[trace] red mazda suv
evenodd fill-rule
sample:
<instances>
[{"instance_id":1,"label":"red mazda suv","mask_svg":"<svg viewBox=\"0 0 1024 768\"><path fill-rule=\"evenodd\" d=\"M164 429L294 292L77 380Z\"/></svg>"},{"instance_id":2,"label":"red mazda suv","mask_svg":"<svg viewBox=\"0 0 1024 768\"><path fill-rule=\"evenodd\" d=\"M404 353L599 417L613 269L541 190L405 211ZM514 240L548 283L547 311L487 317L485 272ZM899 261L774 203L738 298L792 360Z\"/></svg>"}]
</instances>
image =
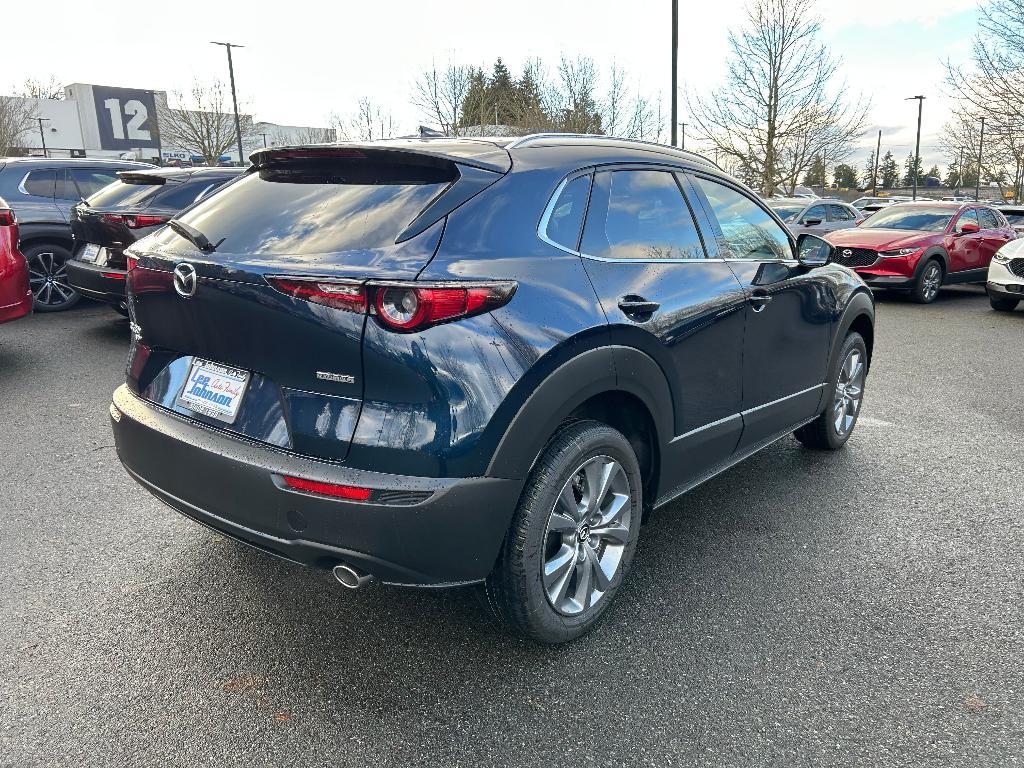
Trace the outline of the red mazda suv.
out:
<instances>
[{"instance_id":1,"label":"red mazda suv","mask_svg":"<svg viewBox=\"0 0 1024 768\"><path fill-rule=\"evenodd\" d=\"M0 323L20 318L30 313L33 307L33 297L29 283L29 269L25 258L19 250L19 229L15 215L4 200L0 197Z\"/></svg>"},{"instance_id":2,"label":"red mazda suv","mask_svg":"<svg viewBox=\"0 0 1024 768\"><path fill-rule=\"evenodd\" d=\"M985 205L937 202L900 203L880 210L858 227L830 232L825 238L836 247L834 261L854 269L870 287L908 291L918 303L934 302L941 286L958 283L984 283L992 256L1005 243L1015 238L1015 232L1004 216L994 208Z\"/></svg>"}]
</instances>

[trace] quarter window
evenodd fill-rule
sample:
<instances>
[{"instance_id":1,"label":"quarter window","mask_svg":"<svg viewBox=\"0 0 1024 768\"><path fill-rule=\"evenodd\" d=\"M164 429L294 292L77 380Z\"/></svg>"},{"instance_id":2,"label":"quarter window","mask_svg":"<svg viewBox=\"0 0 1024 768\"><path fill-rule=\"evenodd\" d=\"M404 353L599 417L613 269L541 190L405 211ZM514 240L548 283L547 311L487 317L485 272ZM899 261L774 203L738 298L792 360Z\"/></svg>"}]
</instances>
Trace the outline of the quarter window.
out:
<instances>
[{"instance_id":1,"label":"quarter window","mask_svg":"<svg viewBox=\"0 0 1024 768\"><path fill-rule=\"evenodd\" d=\"M577 250L591 185L591 176L588 174L571 180L565 186L552 207L545 231L546 238L573 251Z\"/></svg>"},{"instance_id":2,"label":"quarter window","mask_svg":"<svg viewBox=\"0 0 1024 768\"><path fill-rule=\"evenodd\" d=\"M622 170L596 174L581 250L586 254L607 258L647 260L676 259L702 259L706 254L688 205L673 174L666 171L642 170Z\"/></svg>"},{"instance_id":3,"label":"quarter window","mask_svg":"<svg viewBox=\"0 0 1024 768\"><path fill-rule=\"evenodd\" d=\"M699 177L694 177L694 181L704 193L722 231L718 239L723 258L755 260L793 259L792 247L787 233L759 206L749 198L730 187Z\"/></svg>"}]
</instances>

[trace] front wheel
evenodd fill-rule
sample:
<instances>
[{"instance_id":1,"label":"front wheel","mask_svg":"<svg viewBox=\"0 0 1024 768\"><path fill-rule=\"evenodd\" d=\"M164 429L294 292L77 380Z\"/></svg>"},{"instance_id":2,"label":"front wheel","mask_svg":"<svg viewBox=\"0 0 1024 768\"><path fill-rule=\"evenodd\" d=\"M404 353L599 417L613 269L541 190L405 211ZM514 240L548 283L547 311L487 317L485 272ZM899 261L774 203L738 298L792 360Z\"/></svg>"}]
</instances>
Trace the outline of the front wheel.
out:
<instances>
[{"instance_id":1,"label":"front wheel","mask_svg":"<svg viewBox=\"0 0 1024 768\"><path fill-rule=\"evenodd\" d=\"M810 448L822 450L839 450L850 437L858 419L862 403L867 369L867 356L866 345L861 335L851 331L844 341L829 380L826 410L813 421L798 429L794 435L801 443Z\"/></svg>"},{"instance_id":2,"label":"front wheel","mask_svg":"<svg viewBox=\"0 0 1024 768\"><path fill-rule=\"evenodd\" d=\"M1010 312L1014 310L1018 304L1020 300L1009 298L995 297L990 294L989 297L990 305L993 310L1004 312Z\"/></svg>"},{"instance_id":3,"label":"front wheel","mask_svg":"<svg viewBox=\"0 0 1024 768\"><path fill-rule=\"evenodd\" d=\"M640 468L631 445L621 433L603 424L589 421L566 425L558 432L543 453L528 480L498 560L484 587L488 604L498 619L532 639L551 644L566 642L585 634L597 624L619 589L630 564L637 542L641 520L642 492Z\"/></svg>"},{"instance_id":4,"label":"front wheel","mask_svg":"<svg viewBox=\"0 0 1024 768\"><path fill-rule=\"evenodd\" d=\"M71 257L71 253L64 247L52 244L41 244L28 247L23 251L28 263L30 284L34 299L34 309L38 312L49 312L65 310L78 303L81 295L69 285L66 269L66 263Z\"/></svg>"},{"instance_id":5,"label":"front wheel","mask_svg":"<svg viewBox=\"0 0 1024 768\"><path fill-rule=\"evenodd\" d=\"M943 282L944 272L942 264L936 259L929 260L922 270L911 293L914 300L918 303L926 304L934 301Z\"/></svg>"}]
</instances>

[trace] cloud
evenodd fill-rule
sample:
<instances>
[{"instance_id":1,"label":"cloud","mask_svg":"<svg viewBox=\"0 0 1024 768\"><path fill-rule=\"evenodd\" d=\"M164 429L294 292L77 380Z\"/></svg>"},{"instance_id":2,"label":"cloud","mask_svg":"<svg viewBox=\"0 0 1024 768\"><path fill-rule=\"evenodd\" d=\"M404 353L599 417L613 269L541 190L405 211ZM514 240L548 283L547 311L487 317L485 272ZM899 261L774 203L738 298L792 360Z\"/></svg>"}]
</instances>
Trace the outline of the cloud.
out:
<instances>
[{"instance_id":1,"label":"cloud","mask_svg":"<svg viewBox=\"0 0 1024 768\"><path fill-rule=\"evenodd\" d=\"M902 0L896 3L891 0L860 0L854 3L847 0L822 0L817 7L826 25L835 28L862 26L875 28L888 27L898 24L916 24L922 27L930 27L944 18L977 8L978 0ZM912 34L913 29L908 29L908 34Z\"/></svg>"}]
</instances>

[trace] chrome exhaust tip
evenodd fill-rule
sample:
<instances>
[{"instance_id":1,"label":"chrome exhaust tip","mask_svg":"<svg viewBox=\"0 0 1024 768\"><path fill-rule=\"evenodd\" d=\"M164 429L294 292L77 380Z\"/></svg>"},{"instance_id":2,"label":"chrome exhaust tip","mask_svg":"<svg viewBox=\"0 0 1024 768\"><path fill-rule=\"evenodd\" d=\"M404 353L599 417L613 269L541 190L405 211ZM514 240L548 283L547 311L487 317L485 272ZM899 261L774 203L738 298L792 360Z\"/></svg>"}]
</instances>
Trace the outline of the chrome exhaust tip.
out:
<instances>
[{"instance_id":1,"label":"chrome exhaust tip","mask_svg":"<svg viewBox=\"0 0 1024 768\"><path fill-rule=\"evenodd\" d=\"M333 575L340 584L346 588L355 590L364 587L374 580L374 576L364 572L346 563L341 563L333 568Z\"/></svg>"}]
</instances>

